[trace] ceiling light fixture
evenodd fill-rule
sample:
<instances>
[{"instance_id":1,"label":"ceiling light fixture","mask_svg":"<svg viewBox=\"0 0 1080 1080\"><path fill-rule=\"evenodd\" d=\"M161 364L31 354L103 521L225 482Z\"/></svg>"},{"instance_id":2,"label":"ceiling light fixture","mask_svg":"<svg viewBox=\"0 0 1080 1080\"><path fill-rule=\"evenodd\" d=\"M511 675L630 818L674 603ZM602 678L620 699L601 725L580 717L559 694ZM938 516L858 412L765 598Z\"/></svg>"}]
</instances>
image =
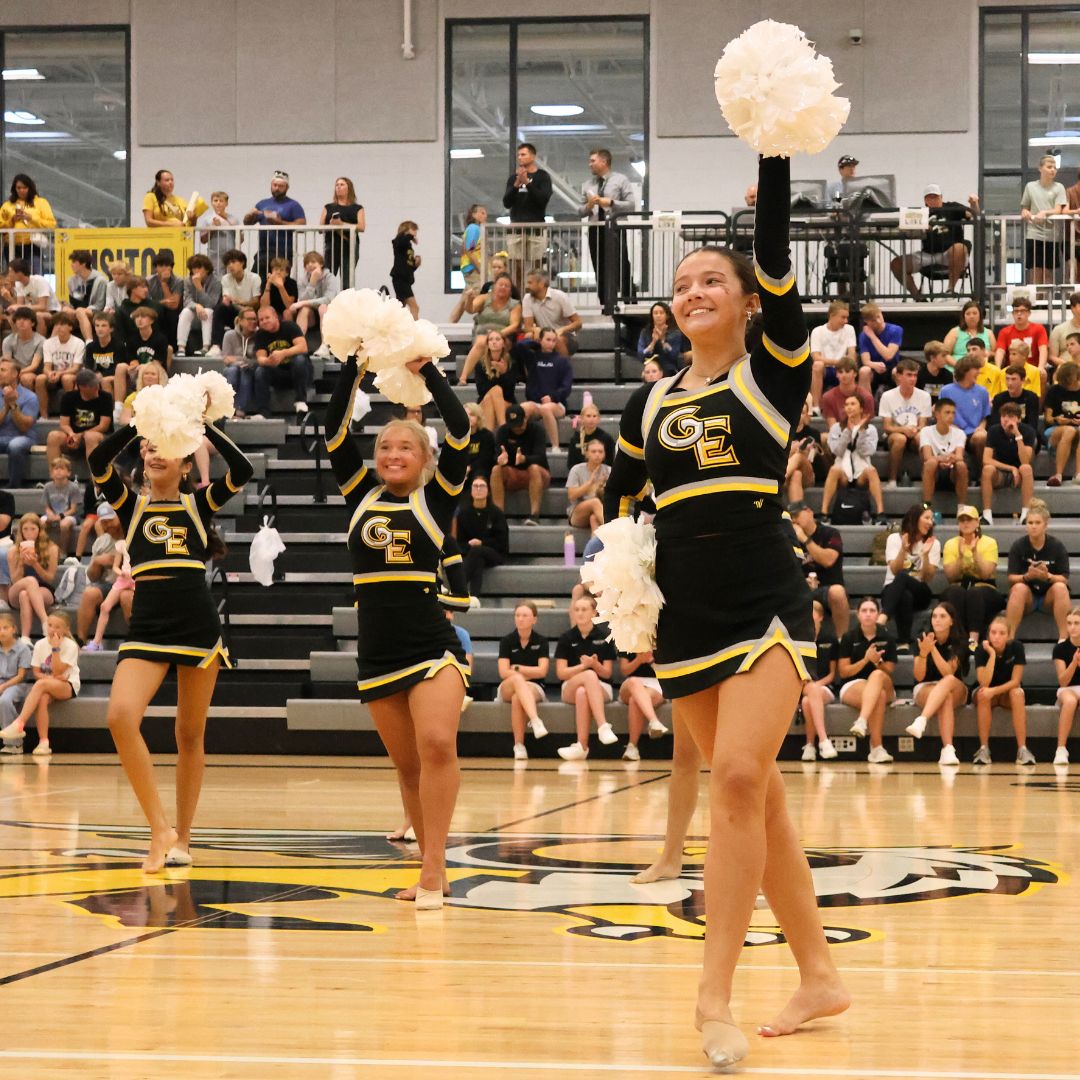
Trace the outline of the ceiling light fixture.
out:
<instances>
[{"instance_id":1,"label":"ceiling light fixture","mask_svg":"<svg viewBox=\"0 0 1080 1080\"><path fill-rule=\"evenodd\" d=\"M475 159L484 157L483 151L478 148L465 148L461 149L450 149L450 155L451 159Z\"/></svg>"},{"instance_id":2,"label":"ceiling light fixture","mask_svg":"<svg viewBox=\"0 0 1080 1080\"><path fill-rule=\"evenodd\" d=\"M9 124L30 125L43 125L45 120L28 111L22 110L8 110L4 112L4 121Z\"/></svg>"},{"instance_id":3,"label":"ceiling light fixture","mask_svg":"<svg viewBox=\"0 0 1080 1080\"><path fill-rule=\"evenodd\" d=\"M640 161L631 161L630 164L640 177L644 178L646 174L647 168L647 163L644 160Z\"/></svg>"},{"instance_id":4,"label":"ceiling light fixture","mask_svg":"<svg viewBox=\"0 0 1080 1080\"><path fill-rule=\"evenodd\" d=\"M1037 65L1073 65L1080 64L1080 53L1070 52L1055 53L1051 52L1028 52L1028 64Z\"/></svg>"},{"instance_id":5,"label":"ceiling light fixture","mask_svg":"<svg viewBox=\"0 0 1080 1080\"><path fill-rule=\"evenodd\" d=\"M555 117L567 117L581 115L584 111L583 106L566 104L567 105L534 105L530 107L530 111L537 115Z\"/></svg>"},{"instance_id":6,"label":"ceiling light fixture","mask_svg":"<svg viewBox=\"0 0 1080 1080\"><path fill-rule=\"evenodd\" d=\"M36 68L13 68L9 69L3 69L2 73L3 81L35 81L44 80L45 76Z\"/></svg>"}]
</instances>

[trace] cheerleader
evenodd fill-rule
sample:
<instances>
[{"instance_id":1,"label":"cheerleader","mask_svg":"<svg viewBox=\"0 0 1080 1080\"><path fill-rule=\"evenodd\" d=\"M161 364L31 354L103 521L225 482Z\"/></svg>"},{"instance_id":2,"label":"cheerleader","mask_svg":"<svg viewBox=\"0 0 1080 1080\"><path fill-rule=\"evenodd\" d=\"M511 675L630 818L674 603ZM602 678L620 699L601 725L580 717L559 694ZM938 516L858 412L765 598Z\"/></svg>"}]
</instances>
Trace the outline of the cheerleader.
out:
<instances>
[{"instance_id":1,"label":"cheerleader","mask_svg":"<svg viewBox=\"0 0 1080 1080\"><path fill-rule=\"evenodd\" d=\"M231 667L215 604L206 581L206 562L223 554L225 548L212 525L213 514L247 483L253 472L250 462L229 438L207 422L204 433L229 467L224 477L193 493L190 476L194 458L166 458L144 440L135 479L143 493L137 496L120 480L112 461L138 436L134 426L125 425L100 443L87 457L95 485L117 514L125 531L135 591L127 640L121 646L108 706L108 722L121 762L150 827L150 846L142 869L156 874L166 865L191 865L190 834L205 770L204 734L208 710L221 664ZM155 783L151 759L140 729L145 710L173 664L177 671L176 748L176 828L170 825Z\"/></svg>"},{"instance_id":2,"label":"cheerleader","mask_svg":"<svg viewBox=\"0 0 1080 1080\"><path fill-rule=\"evenodd\" d=\"M358 690L397 769L404 802L422 853L419 883L396 894L398 899L414 900L418 909L439 909L449 888L445 873L445 845L459 785L456 743L458 720L468 681L465 653L453 628L440 609L436 582L443 547L468 467L469 417L435 363L422 358L407 365L425 380L446 423L446 435L434 474L426 484L422 479L434 456L423 428L411 421L393 420L381 430L376 440L374 473L365 467L359 448L349 435L352 402L361 374L354 356L344 365L326 412L327 450L349 514L348 543L353 562L355 603L358 611Z\"/></svg>"},{"instance_id":3,"label":"cheerleader","mask_svg":"<svg viewBox=\"0 0 1080 1080\"><path fill-rule=\"evenodd\" d=\"M691 344L692 364L678 373L636 390L622 416L616 461L605 494L605 518L610 521L652 482L656 507L656 580L667 601L659 616L654 667L664 691L710 766L711 837L704 871L708 926L696 1017L706 1054L716 1068L735 1064L749 1049L730 1008L732 980L760 887L763 891L799 963L801 983L791 1000L760 1034L790 1034L806 1021L846 1010L850 1000L833 963L819 917L808 863L786 809L783 781L776 761L816 653L808 592L782 520L782 491L789 439L798 422L811 375L806 327L788 256L789 161L763 157L760 162L753 265L725 248L704 247L687 255L676 269L672 307L679 327ZM746 353L746 327L760 306L763 316L761 341Z\"/></svg>"}]
</instances>

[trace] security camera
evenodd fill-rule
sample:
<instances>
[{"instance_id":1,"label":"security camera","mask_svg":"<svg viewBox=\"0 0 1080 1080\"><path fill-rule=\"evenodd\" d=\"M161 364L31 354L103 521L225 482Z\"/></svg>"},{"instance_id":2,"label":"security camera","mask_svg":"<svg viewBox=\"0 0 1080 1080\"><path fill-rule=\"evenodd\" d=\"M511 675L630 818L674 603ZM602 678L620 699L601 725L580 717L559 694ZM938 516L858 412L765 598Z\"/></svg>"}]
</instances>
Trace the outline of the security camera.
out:
<instances>
[{"instance_id":1,"label":"security camera","mask_svg":"<svg viewBox=\"0 0 1080 1080\"><path fill-rule=\"evenodd\" d=\"M863 41L863 30L860 28L853 28L848 31L849 38L852 44L857 45L861 45Z\"/></svg>"}]
</instances>

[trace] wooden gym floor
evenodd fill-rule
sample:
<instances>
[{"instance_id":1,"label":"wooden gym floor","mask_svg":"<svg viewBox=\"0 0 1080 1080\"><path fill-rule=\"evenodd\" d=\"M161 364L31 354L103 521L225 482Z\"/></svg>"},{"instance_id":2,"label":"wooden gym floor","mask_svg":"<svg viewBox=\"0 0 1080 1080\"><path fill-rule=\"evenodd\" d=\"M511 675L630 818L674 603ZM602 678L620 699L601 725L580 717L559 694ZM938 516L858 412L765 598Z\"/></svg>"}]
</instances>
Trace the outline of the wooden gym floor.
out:
<instances>
[{"instance_id":1,"label":"wooden gym floor","mask_svg":"<svg viewBox=\"0 0 1080 1080\"><path fill-rule=\"evenodd\" d=\"M658 850L669 779L661 764L465 762L453 844L454 903L440 913L419 914L388 895L416 877L409 850L382 839L399 815L395 777L385 760L218 758L207 773L194 868L150 878L137 869L145 834L123 775L111 757L57 755L49 764L28 758L0 760L0 983L4 987L0 1068L18 1077L410 1078L706 1076L691 1019L701 951L700 843L688 843L688 874L680 881L638 888L627 879ZM850 1013L789 1038L764 1041L751 1033L780 1006L794 985L794 965L765 908L756 913L736 986L736 1010L752 1043L746 1075L833 1078L1080 1078L1080 901L1070 877L1080 857L1080 774L1048 766L943 772L935 766L786 765L791 808L810 856L825 923L856 1003ZM700 837L708 820L703 798L693 832Z\"/></svg>"}]
</instances>

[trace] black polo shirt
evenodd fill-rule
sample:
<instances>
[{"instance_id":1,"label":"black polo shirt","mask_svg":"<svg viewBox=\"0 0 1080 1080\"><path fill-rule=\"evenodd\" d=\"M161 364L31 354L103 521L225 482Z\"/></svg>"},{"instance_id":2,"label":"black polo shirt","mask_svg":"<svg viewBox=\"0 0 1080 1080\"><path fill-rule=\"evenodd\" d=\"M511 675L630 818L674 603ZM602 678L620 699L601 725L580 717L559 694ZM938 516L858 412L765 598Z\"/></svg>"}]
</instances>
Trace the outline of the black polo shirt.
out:
<instances>
[{"instance_id":1,"label":"black polo shirt","mask_svg":"<svg viewBox=\"0 0 1080 1080\"><path fill-rule=\"evenodd\" d=\"M1015 639L1007 642L1001 655L996 657L994 669L989 686L996 687L1003 685L1011 680L1013 676L1013 670L1016 665L1026 666L1026 653L1023 643ZM981 642L975 651L975 663L976 669L984 667L989 663L989 656Z\"/></svg>"},{"instance_id":2,"label":"black polo shirt","mask_svg":"<svg viewBox=\"0 0 1080 1080\"><path fill-rule=\"evenodd\" d=\"M595 623L587 636L583 636L577 627L573 627L559 637L555 651L555 658L565 660L571 666L577 666L584 655L594 655L602 662L610 660L615 661L616 651L613 644L606 639L610 631L605 623Z\"/></svg>"},{"instance_id":3,"label":"black polo shirt","mask_svg":"<svg viewBox=\"0 0 1080 1080\"><path fill-rule=\"evenodd\" d=\"M839 642L838 659L846 659L855 664L861 663L871 645L876 644L883 650L882 661L895 663L897 660L897 644L893 632L886 626L879 625L872 638L867 639L859 625L848 631ZM838 676L837 683L841 684L867 677L874 668L868 667L845 679Z\"/></svg>"},{"instance_id":4,"label":"black polo shirt","mask_svg":"<svg viewBox=\"0 0 1080 1080\"><path fill-rule=\"evenodd\" d=\"M816 642L816 669L813 681L819 681L830 676L830 665L837 657L837 652L839 645L834 631L827 626L823 625Z\"/></svg>"},{"instance_id":5,"label":"black polo shirt","mask_svg":"<svg viewBox=\"0 0 1080 1080\"><path fill-rule=\"evenodd\" d=\"M1052 659L1056 661L1060 659L1067 667L1072 661L1073 657L1077 650L1077 646L1073 645L1068 638L1055 644L1052 651ZM1074 671L1069 686L1080 686L1080 665Z\"/></svg>"},{"instance_id":6,"label":"black polo shirt","mask_svg":"<svg viewBox=\"0 0 1080 1080\"><path fill-rule=\"evenodd\" d=\"M522 646L519 635L516 630L500 639L498 658L509 660L511 666L528 667L535 667L539 665L541 659L549 659L550 649L548 638L533 631L526 646Z\"/></svg>"},{"instance_id":7,"label":"black polo shirt","mask_svg":"<svg viewBox=\"0 0 1080 1080\"><path fill-rule=\"evenodd\" d=\"M629 677L652 678L657 678L653 664L642 663L635 669ZM618 658L630 661L638 654L629 652L625 653L618 653Z\"/></svg>"}]
</instances>

